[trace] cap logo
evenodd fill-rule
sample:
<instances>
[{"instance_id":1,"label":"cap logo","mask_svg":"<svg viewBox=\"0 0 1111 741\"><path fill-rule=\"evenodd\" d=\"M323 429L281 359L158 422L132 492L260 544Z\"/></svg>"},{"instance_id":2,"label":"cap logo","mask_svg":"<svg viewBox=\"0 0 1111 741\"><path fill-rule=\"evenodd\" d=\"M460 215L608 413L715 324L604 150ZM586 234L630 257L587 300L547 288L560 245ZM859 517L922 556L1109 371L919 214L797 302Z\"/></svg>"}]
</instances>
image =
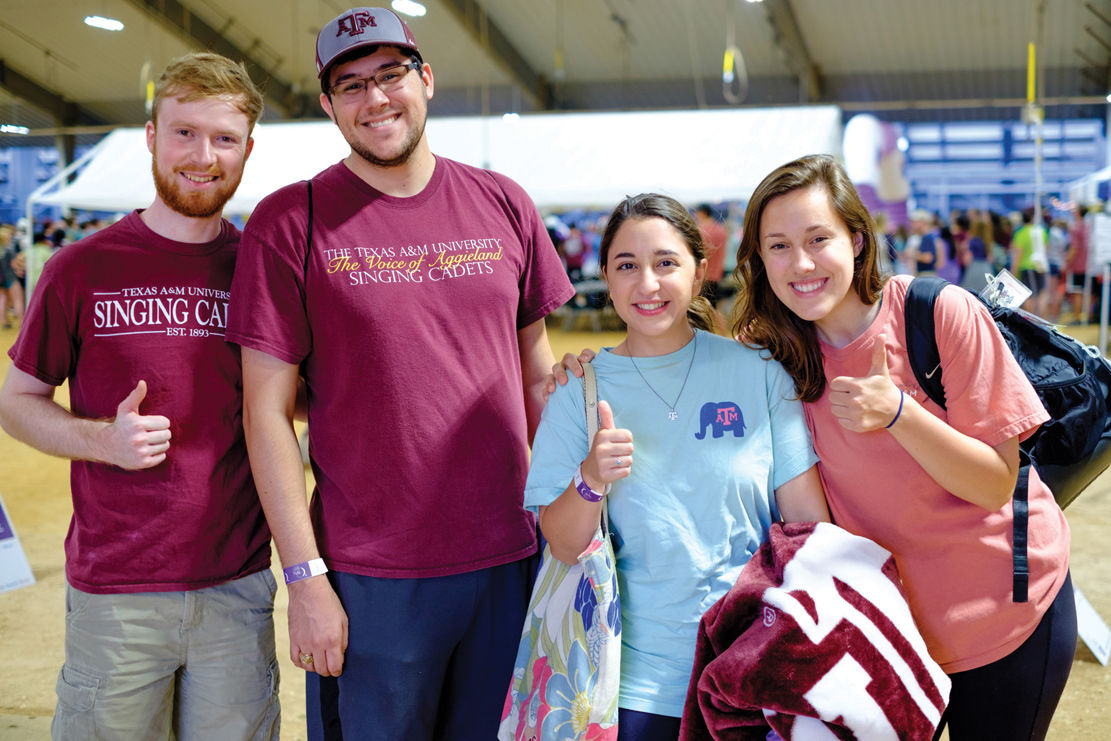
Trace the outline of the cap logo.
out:
<instances>
[{"instance_id":1,"label":"cap logo","mask_svg":"<svg viewBox=\"0 0 1111 741\"><path fill-rule=\"evenodd\" d=\"M345 32L350 36L354 37L362 34L365 28L370 27L377 27L374 17L368 11L360 10L337 19L338 26L336 36L338 37Z\"/></svg>"}]
</instances>

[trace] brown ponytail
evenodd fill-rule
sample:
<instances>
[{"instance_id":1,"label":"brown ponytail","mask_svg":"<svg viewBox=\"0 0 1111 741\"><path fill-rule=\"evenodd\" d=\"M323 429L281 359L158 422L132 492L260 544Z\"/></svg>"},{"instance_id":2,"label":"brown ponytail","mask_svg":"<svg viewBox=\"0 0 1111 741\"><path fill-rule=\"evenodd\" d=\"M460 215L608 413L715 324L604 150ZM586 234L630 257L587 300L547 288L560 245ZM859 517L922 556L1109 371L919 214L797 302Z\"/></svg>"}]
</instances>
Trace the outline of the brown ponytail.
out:
<instances>
[{"instance_id":1,"label":"brown ponytail","mask_svg":"<svg viewBox=\"0 0 1111 741\"><path fill-rule=\"evenodd\" d=\"M687 312L687 319L691 326L700 329L713 333L720 333L718 314L707 297L703 295L698 295L693 297Z\"/></svg>"}]
</instances>

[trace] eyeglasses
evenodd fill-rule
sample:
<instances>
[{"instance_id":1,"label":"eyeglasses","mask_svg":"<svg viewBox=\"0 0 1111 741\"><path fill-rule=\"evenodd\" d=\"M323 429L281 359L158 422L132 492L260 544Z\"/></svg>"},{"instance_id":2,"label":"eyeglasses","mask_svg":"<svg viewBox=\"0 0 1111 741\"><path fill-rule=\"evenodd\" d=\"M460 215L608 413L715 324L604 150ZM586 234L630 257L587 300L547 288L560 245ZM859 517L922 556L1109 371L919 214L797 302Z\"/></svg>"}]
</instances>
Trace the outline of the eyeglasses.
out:
<instances>
[{"instance_id":1,"label":"eyeglasses","mask_svg":"<svg viewBox=\"0 0 1111 741\"><path fill-rule=\"evenodd\" d=\"M360 98L367 92L369 83L373 82L385 94L396 90L402 85L407 74L411 70L421 69L422 64L414 60L408 63L392 66L380 70L372 76L359 78L351 78L338 83L331 88L330 93L344 98L353 99Z\"/></svg>"}]
</instances>

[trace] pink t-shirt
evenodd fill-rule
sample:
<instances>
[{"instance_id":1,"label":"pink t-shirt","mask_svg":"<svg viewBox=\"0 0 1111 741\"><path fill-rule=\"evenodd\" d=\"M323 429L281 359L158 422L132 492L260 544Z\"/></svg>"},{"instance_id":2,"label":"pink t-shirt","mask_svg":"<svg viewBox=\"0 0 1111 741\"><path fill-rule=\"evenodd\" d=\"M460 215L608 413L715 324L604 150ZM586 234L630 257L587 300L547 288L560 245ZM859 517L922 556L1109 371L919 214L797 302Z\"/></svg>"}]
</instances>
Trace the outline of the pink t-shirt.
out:
<instances>
[{"instance_id":1,"label":"pink t-shirt","mask_svg":"<svg viewBox=\"0 0 1111 741\"><path fill-rule=\"evenodd\" d=\"M74 512L65 544L67 580L82 591L97 593L192 590L213 586L269 567L270 536L251 477L241 423L242 383L238 348L224 341L227 307L239 232L225 220L219 238L206 244L177 243L149 230L135 211L116 224L59 251L45 265L24 324L10 353L14 366L48 384L59 385L68 378L72 412L83 418L113 418L118 406L142 378L149 388L139 413L166 416L171 422L172 441L166 460L151 469L130 472L102 463L72 461L71 483Z\"/></svg>"},{"instance_id":2,"label":"pink t-shirt","mask_svg":"<svg viewBox=\"0 0 1111 741\"><path fill-rule=\"evenodd\" d=\"M1087 224L1081 218L1069 229L1070 246L1073 250L1073 256L1066 267L1066 271L1073 274L1081 275L1086 272L1088 260L1088 233Z\"/></svg>"},{"instance_id":3,"label":"pink t-shirt","mask_svg":"<svg viewBox=\"0 0 1111 741\"><path fill-rule=\"evenodd\" d=\"M725 253L727 240L727 235L725 226L718 222L712 220L704 226L699 227L702 236L706 247L707 267L706 280L717 282L722 280L724 276Z\"/></svg>"},{"instance_id":4,"label":"pink t-shirt","mask_svg":"<svg viewBox=\"0 0 1111 741\"><path fill-rule=\"evenodd\" d=\"M1012 602L1012 509L1010 504L992 513L944 491L885 429L860 434L843 429L830 410L828 391L819 401L805 405L833 518L839 526L876 541L894 554L913 614L932 655L948 674L983 666L1011 653L1031 634L1063 583L1069 562L1069 528L1050 491L1032 470L1029 480L1029 602ZM909 277L896 275L885 287L879 314L865 333L843 349L822 343L826 377L867 375L874 337L885 334L888 365L894 383L910 397L961 432L993 446L1015 436L1026 438L1049 417L982 305L972 294L955 287L945 288L935 306L936 328L948 413L928 399L915 380L905 349L904 303Z\"/></svg>"},{"instance_id":5,"label":"pink t-shirt","mask_svg":"<svg viewBox=\"0 0 1111 741\"><path fill-rule=\"evenodd\" d=\"M285 187L261 202L248 223L236 272L228 339L300 366L307 383L311 458L317 487L310 505L318 546L331 569L378 577L424 577L466 572L514 561L535 550L534 518L522 506L528 451L517 331L551 313L574 293L535 206L519 186L505 177L438 157L434 174L422 193L408 198L391 197L374 190L340 162L313 178L312 249L306 260L307 190L304 182Z\"/></svg>"}]
</instances>

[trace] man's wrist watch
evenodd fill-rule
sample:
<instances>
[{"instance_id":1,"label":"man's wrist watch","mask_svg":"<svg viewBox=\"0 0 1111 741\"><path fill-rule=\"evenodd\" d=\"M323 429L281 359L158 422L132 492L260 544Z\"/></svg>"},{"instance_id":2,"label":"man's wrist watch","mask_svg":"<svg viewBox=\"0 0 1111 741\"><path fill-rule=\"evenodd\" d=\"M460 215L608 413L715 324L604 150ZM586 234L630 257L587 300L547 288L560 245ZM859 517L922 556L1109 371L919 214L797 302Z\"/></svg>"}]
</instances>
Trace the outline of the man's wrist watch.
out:
<instances>
[{"instance_id":1,"label":"man's wrist watch","mask_svg":"<svg viewBox=\"0 0 1111 741\"><path fill-rule=\"evenodd\" d=\"M582 475L581 463L574 477L573 484L580 496L586 501L595 503L601 501L609 490L610 487L608 483L603 492L600 493L592 489L585 481Z\"/></svg>"}]
</instances>

